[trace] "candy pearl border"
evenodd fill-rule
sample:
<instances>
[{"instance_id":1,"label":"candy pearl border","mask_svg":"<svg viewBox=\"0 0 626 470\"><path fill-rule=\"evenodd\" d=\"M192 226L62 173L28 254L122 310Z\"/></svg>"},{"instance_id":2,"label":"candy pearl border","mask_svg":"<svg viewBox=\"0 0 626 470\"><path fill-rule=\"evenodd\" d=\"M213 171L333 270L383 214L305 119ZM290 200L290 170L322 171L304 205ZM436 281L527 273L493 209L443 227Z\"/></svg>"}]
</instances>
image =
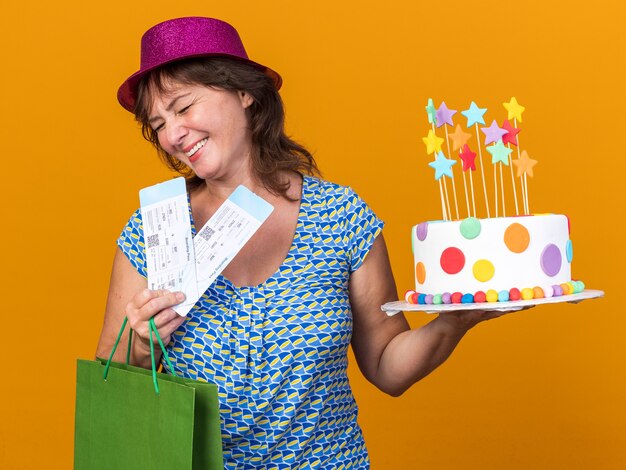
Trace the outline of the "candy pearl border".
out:
<instances>
[{"instance_id":1,"label":"candy pearl border","mask_svg":"<svg viewBox=\"0 0 626 470\"><path fill-rule=\"evenodd\" d=\"M536 286L531 288L527 287L520 289L515 287L508 290L504 290L498 291L491 289L484 291L478 291L474 293L448 292L433 294L426 294L411 290L406 291L404 299L407 303L414 305L470 304L477 303L488 303L505 302L521 300L529 300L575 294L583 292L585 288L585 284L579 280L573 280L566 283L558 284L543 288ZM479 301L475 300L478 295Z\"/></svg>"},{"instance_id":2,"label":"candy pearl border","mask_svg":"<svg viewBox=\"0 0 626 470\"><path fill-rule=\"evenodd\" d=\"M403 300L388 302L381 306L381 309L386 315L391 316L401 312L420 312L430 314L436 314L446 312L456 312L472 310L499 311L497 312L508 313L518 311L530 307L542 305L561 303L569 303L576 304L586 300L604 297L604 291L598 290L586 289L582 292L577 294L562 295L557 297L501 302L461 304L419 305L412 305Z\"/></svg>"}]
</instances>

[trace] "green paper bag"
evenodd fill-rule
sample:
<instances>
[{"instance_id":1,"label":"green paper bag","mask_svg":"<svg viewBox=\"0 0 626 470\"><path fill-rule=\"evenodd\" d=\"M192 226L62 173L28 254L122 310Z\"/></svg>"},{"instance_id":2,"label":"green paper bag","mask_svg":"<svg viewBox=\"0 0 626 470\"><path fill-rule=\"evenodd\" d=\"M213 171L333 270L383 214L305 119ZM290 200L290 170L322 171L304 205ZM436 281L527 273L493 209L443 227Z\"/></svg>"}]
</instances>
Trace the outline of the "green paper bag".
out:
<instances>
[{"instance_id":1,"label":"green paper bag","mask_svg":"<svg viewBox=\"0 0 626 470\"><path fill-rule=\"evenodd\" d=\"M74 470L125 469L212 470L223 469L221 434L217 390L215 385L156 372L152 350L152 371L125 364L113 363L111 359L116 348L126 323L125 319L109 360L90 361L78 360L77 373ZM151 320L151 335L156 328ZM169 362L169 357L164 353L165 360Z\"/></svg>"}]
</instances>

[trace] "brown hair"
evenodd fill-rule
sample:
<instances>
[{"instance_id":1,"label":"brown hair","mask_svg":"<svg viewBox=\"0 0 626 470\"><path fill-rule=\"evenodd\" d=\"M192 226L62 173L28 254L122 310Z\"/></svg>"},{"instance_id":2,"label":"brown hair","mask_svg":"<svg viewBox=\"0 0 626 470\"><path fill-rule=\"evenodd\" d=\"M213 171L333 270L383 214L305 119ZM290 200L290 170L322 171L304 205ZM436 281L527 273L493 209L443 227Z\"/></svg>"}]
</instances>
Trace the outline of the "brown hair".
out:
<instances>
[{"instance_id":1,"label":"brown hair","mask_svg":"<svg viewBox=\"0 0 626 470\"><path fill-rule=\"evenodd\" d=\"M188 188L192 191L202 185L204 180L196 176L190 168L174 157L167 154L159 144L157 134L148 123L151 102L155 94L167 93L173 82L191 85L202 85L226 90L247 92L253 99L253 103L246 109L252 138L253 152L251 162L253 172L270 192L288 199L289 183L281 180L279 176L281 171L291 171L303 174L320 176L319 170L313 156L306 148L289 138L284 132L284 109L282 100L271 78L249 64L231 59L211 57L191 59L164 65L142 78L138 86L137 100L134 109L135 118L141 124L143 137L154 145L159 155L169 168L183 175L187 180Z\"/></svg>"}]
</instances>

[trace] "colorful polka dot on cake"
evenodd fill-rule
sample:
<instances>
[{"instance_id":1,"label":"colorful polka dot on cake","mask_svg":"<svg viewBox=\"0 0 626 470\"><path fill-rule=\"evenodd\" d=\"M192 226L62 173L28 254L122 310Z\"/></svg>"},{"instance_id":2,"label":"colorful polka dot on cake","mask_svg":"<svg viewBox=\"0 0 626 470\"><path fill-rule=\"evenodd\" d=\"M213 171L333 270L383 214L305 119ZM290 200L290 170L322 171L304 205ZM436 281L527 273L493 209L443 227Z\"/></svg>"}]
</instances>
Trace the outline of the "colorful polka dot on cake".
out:
<instances>
[{"instance_id":1,"label":"colorful polka dot on cake","mask_svg":"<svg viewBox=\"0 0 626 470\"><path fill-rule=\"evenodd\" d=\"M440 263L441 267L446 273L451 274L456 274L460 272L463 268L465 264L465 257L461 250L455 247L449 247L444 250L441 255L440 259Z\"/></svg>"},{"instance_id":2,"label":"colorful polka dot on cake","mask_svg":"<svg viewBox=\"0 0 626 470\"><path fill-rule=\"evenodd\" d=\"M481 229L481 225L479 219L473 217L469 217L465 219L460 223L460 232L463 237L467 239L474 239L480 235Z\"/></svg>"},{"instance_id":3,"label":"colorful polka dot on cake","mask_svg":"<svg viewBox=\"0 0 626 470\"><path fill-rule=\"evenodd\" d=\"M568 263L571 263L573 258L573 250L572 241L570 240L568 240L566 244L566 258Z\"/></svg>"},{"instance_id":4,"label":"colorful polka dot on cake","mask_svg":"<svg viewBox=\"0 0 626 470\"><path fill-rule=\"evenodd\" d=\"M425 222L417 225L416 230L416 234L417 238L419 241L423 241L426 239L428 232L428 224L429 223Z\"/></svg>"},{"instance_id":5,"label":"colorful polka dot on cake","mask_svg":"<svg viewBox=\"0 0 626 470\"><path fill-rule=\"evenodd\" d=\"M562 262L561 252L555 244L549 243L543 250L541 254L540 260L540 264L543 271L546 275L553 277L557 275L560 270Z\"/></svg>"},{"instance_id":6,"label":"colorful polka dot on cake","mask_svg":"<svg viewBox=\"0 0 626 470\"><path fill-rule=\"evenodd\" d=\"M528 248L530 241L530 234L527 228L516 222L508 226L504 233L504 243L509 250L515 253L523 253Z\"/></svg>"},{"instance_id":7,"label":"colorful polka dot on cake","mask_svg":"<svg viewBox=\"0 0 626 470\"><path fill-rule=\"evenodd\" d=\"M478 281L485 282L489 280L494 276L495 270L494 265L488 260L482 259L475 262L473 266L473 275Z\"/></svg>"},{"instance_id":8,"label":"colorful polka dot on cake","mask_svg":"<svg viewBox=\"0 0 626 470\"><path fill-rule=\"evenodd\" d=\"M425 281L426 277L426 271L424 263L420 262L418 262L416 266L416 276L417 282L422 285Z\"/></svg>"}]
</instances>

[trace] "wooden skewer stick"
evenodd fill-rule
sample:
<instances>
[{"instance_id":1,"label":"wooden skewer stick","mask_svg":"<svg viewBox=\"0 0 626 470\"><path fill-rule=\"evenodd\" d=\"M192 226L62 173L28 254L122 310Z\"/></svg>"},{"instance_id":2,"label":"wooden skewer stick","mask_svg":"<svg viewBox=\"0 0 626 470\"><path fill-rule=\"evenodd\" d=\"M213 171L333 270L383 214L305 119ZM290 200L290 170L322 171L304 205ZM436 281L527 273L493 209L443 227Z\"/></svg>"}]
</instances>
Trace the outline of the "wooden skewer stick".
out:
<instances>
[{"instance_id":1,"label":"wooden skewer stick","mask_svg":"<svg viewBox=\"0 0 626 470\"><path fill-rule=\"evenodd\" d=\"M505 196L504 187L503 170L503 166L502 162L499 162L500 178L501 189L502 201L502 211L503 217L506 217L506 211Z\"/></svg>"},{"instance_id":2,"label":"wooden skewer stick","mask_svg":"<svg viewBox=\"0 0 626 470\"><path fill-rule=\"evenodd\" d=\"M517 195L515 179L513 169L512 158L510 154L509 155L509 164L511 176L512 186L513 190L515 207L516 213L519 217L519 210L517 198ZM509 142L507 145L509 149L511 148L511 144ZM519 142L518 140L518 144L519 146Z\"/></svg>"},{"instance_id":3,"label":"wooden skewer stick","mask_svg":"<svg viewBox=\"0 0 626 470\"><path fill-rule=\"evenodd\" d=\"M457 220L459 220L460 219L459 212L456 190L454 178L452 176L451 181L452 179L452 187ZM447 124L444 124L447 148L449 157L452 158L452 156L450 150L449 137L448 133ZM451 168L452 173L453 173L453 169Z\"/></svg>"},{"instance_id":4,"label":"wooden skewer stick","mask_svg":"<svg viewBox=\"0 0 626 470\"><path fill-rule=\"evenodd\" d=\"M464 185L465 198L466 202L468 218L472 215L470 208L467 186L466 172L462 170L462 173Z\"/></svg>"},{"instance_id":5,"label":"wooden skewer stick","mask_svg":"<svg viewBox=\"0 0 626 470\"><path fill-rule=\"evenodd\" d=\"M474 217L477 217L475 201L474 189L473 184L473 180L472 171L470 168L470 175L469 175L471 191L472 200L472 204Z\"/></svg>"},{"instance_id":6,"label":"wooden skewer stick","mask_svg":"<svg viewBox=\"0 0 626 470\"><path fill-rule=\"evenodd\" d=\"M449 211L449 207L447 212L446 207L446 198L444 195L444 182L442 182L440 178L439 180L440 196L442 207L442 216L444 221L448 221L449 219L448 215ZM432 132L435 133L435 123L433 122L432 121L431 126ZM446 190L446 195L447 193L447 188ZM436 153L435 151L435 155L436 157Z\"/></svg>"},{"instance_id":7,"label":"wooden skewer stick","mask_svg":"<svg viewBox=\"0 0 626 470\"><path fill-rule=\"evenodd\" d=\"M488 199L486 185L484 173L484 168L482 158L482 154L480 140L478 123L476 123L475 126L477 139L477 143L479 156L479 160L481 171L482 180L485 200L486 209L487 213L487 218L490 218L490 215Z\"/></svg>"},{"instance_id":8,"label":"wooden skewer stick","mask_svg":"<svg viewBox=\"0 0 626 470\"><path fill-rule=\"evenodd\" d=\"M443 186L445 194L445 198L448 216L449 218L446 220L452 220L452 214L450 208L449 198L447 186L445 178L445 175L443 175L440 181L443 180Z\"/></svg>"},{"instance_id":9,"label":"wooden skewer stick","mask_svg":"<svg viewBox=\"0 0 626 470\"><path fill-rule=\"evenodd\" d=\"M498 215L498 195L497 174L497 165L493 164L494 185L494 190L495 210L495 216L497 219Z\"/></svg>"},{"instance_id":10,"label":"wooden skewer stick","mask_svg":"<svg viewBox=\"0 0 626 470\"><path fill-rule=\"evenodd\" d=\"M449 220L447 216L445 203L444 202L443 184L440 178L439 183L440 193L442 208L442 216L444 221L445 221Z\"/></svg>"},{"instance_id":11,"label":"wooden skewer stick","mask_svg":"<svg viewBox=\"0 0 626 470\"><path fill-rule=\"evenodd\" d=\"M525 172L520 179L520 183L522 190L522 199L525 215L529 215L530 213L528 201L528 195L527 178ZM521 145L519 137L519 133L517 137L518 142L517 149L518 159L521 158L521 150L520 152ZM517 127L517 122L514 116L514 127L518 128Z\"/></svg>"}]
</instances>

